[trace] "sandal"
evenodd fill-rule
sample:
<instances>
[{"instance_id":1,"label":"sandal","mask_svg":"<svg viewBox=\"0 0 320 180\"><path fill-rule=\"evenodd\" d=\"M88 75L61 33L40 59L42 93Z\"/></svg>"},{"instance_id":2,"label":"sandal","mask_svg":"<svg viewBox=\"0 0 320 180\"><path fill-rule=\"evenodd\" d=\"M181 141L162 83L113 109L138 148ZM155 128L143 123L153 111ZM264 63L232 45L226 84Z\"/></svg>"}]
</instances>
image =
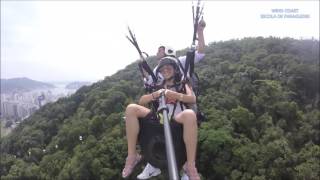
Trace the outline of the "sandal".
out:
<instances>
[{"instance_id":1,"label":"sandal","mask_svg":"<svg viewBox=\"0 0 320 180\"><path fill-rule=\"evenodd\" d=\"M129 176L132 172L135 166L140 162L142 158L141 155L137 154L138 155L129 155L126 159L125 167L124 168L122 172L122 177L125 178L129 177Z\"/></svg>"},{"instance_id":2,"label":"sandal","mask_svg":"<svg viewBox=\"0 0 320 180\"><path fill-rule=\"evenodd\" d=\"M189 180L201 180L199 175L197 171L197 167L196 169L195 164L191 165L187 165L187 163L185 163L185 166L184 164L183 169L189 178Z\"/></svg>"}]
</instances>

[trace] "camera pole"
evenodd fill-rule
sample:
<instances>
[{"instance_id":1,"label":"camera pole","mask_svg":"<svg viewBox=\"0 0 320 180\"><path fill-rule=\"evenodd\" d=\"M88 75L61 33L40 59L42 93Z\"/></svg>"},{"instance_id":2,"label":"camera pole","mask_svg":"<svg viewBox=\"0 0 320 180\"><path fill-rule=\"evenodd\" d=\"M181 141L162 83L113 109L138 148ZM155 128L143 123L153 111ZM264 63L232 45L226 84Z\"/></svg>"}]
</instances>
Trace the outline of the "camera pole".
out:
<instances>
[{"instance_id":1,"label":"camera pole","mask_svg":"<svg viewBox=\"0 0 320 180\"><path fill-rule=\"evenodd\" d=\"M179 179L177 167L175 154L173 146L171 131L169 122L168 113L168 109L165 103L165 95L163 91L160 95L160 101L158 111L162 111L163 115L164 132L165 136L166 153L167 157L168 167L170 180L177 180Z\"/></svg>"}]
</instances>

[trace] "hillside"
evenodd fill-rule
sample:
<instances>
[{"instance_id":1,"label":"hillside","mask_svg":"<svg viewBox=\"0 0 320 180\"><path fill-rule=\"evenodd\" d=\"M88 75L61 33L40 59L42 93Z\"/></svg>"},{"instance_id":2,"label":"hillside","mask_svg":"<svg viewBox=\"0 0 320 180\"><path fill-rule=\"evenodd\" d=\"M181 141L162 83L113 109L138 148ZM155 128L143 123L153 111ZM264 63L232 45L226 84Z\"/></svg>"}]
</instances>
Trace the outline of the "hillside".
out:
<instances>
[{"instance_id":1,"label":"hillside","mask_svg":"<svg viewBox=\"0 0 320 180\"><path fill-rule=\"evenodd\" d=\"M68 89L75 89L75 90L80 88L81 87L86 85L90 85L92 83L87 81L80 82L82 81L78 81L76 82L72 82L66 85L65 88Z\"/></svg>"},{"instance_id":2,"label":"hillside","mask_svg":"<svg viewBox=\"0 0 320 180\"><path fill-rule=\"evenodd\" d=\"M33 80L28 78L23 77L21 78L2 79L1 80L1 93L7 93L15 91L20 92L30 91L36 89L50 88L54 88L54 85L47 83L42 82Z\"/></svg>"},{"instance_id":3,"label":"hillside","mask_svg":"<svg viewBox=\"0 0 320 180\"><path fill-rule=\"evenodd\" d=\"M206 48L206 59L195 66L201 80L201 94L198 100L201 108L207 119L201 126L199 130L199 138L197 164L203 179L253 179L257 180L272 179L320 179L320 156L319 65L319 40L297 40L288 38L282 39L270 37L266 38L259 37L211 43ZM122 118L126 105L137 100L143 92L141 78L136 61L115 74L91 85L80 88L76 93L67 98L63 98L54 103L45 105L33 115L22 123L9 135L1 140L1 179L19 178L24 179L121 179L121 172L125 160L126 152L125 124ZM137 175L141 170L141 166L136 168L133 175ZM151 57L148 61L153 67L156 61ZM168 179L163 174L154 179ZM183 55L185 50L178 52Z\"/></svg>"}]
</instances>

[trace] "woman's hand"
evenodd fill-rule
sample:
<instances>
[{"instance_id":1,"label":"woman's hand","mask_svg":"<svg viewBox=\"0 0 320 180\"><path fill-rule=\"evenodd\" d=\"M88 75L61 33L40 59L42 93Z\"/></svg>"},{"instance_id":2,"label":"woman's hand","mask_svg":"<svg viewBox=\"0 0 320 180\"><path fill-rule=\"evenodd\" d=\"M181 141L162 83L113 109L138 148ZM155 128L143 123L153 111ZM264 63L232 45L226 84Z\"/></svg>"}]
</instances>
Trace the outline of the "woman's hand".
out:
<instances>
[{"instance_id":1,"label":"woman's hand","mask_svg":"<svg viewBox=\"0 0 320 180\"><path fill-rule=\"evenodd\" d=\"M161 93L164 93L164 95L166 98L180 101L183 101L183 97L184 97L186 96L181 93L176 92L168 89L161 89L157 91L156 91L151 94L153 99L156 99L160 97Z\"/></svg>"},{"instance_id":2,"label":"woman's hand","mask_svg":"<svg viewBox=\"0 0 320 180\"><path fill-rule=\"evenodd\" d=\"M159 98L162 92L163 94L164 92L165 97L168 98L173 99L177 99L178 96L176 95L180 94L176 92L168 89L159 89L159 90L152 93L152 97L155 99Z\"/></svg>"},{"instance_id":3,"label":"woman's hand","mask_svg":"<svg viewBox=\"0 0 320 180\"><path fill-rule=\"evenodd\" d=\"M152 93L151 92L153 99L156 99L160 97L161 93L165 91L165 89L160 89L156 91Z\"/></svg>"},{"instance_id":4,"label":"woman's hand","mask_svg":"<svg viewBox=\"0 0 320 180\"><path fill-rule=\"evenodd\" d=\"M171 99L178 100L178 95L180 94L176 92L171 90L166 89L164 93L165 93L165 97Z\"/></svg>"}]
</instances>

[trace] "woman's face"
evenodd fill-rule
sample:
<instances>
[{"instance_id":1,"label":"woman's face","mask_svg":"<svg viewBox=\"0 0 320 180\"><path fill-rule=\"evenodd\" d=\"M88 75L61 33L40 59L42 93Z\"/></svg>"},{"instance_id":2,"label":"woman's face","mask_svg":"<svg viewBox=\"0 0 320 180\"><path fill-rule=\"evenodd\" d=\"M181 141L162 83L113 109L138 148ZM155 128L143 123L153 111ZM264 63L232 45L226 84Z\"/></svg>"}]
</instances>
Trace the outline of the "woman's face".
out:
<instances>
[{"instance_id":1,"label":"woman's face","mask_svg":"<svg viewBox=\"0 0 320 180\"><path fill-rule=\"evenodd\" d=\"M165 65L161 67L159 71L161 73L165 80L167 80L171 78L174 74L174 69L172 65Z\"/></svg>"}]
</instances>

